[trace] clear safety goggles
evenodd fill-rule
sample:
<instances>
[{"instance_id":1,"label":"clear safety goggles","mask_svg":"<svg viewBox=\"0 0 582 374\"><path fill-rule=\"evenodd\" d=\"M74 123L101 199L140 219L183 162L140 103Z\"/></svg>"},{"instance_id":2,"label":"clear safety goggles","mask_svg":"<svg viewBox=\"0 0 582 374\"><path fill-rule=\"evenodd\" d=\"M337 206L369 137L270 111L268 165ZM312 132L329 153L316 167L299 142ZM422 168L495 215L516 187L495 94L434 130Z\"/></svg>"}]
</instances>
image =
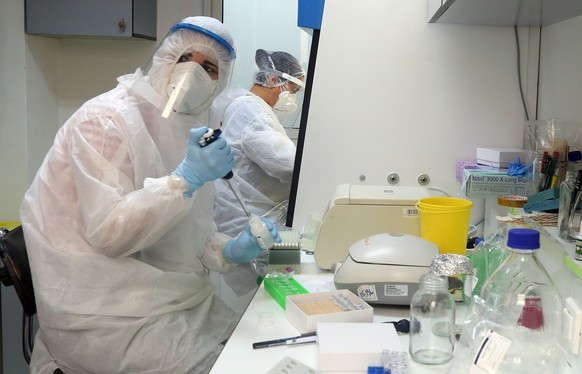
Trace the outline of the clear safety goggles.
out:
<instances>
[{"instance_id":1,"label":"clear safety goggles","mask_svg":"<svg viewBox=\"0 0 582 374\"><path fill-rule=\"evenodd\" d=\"M260 71L262 72L271 73L276 75L293 83L299 86L301 88L299 89L304 89L306 83L301 80L286 73L278 71L278 70L267 68L261 68Z\"/></svg>"}]
</instances>

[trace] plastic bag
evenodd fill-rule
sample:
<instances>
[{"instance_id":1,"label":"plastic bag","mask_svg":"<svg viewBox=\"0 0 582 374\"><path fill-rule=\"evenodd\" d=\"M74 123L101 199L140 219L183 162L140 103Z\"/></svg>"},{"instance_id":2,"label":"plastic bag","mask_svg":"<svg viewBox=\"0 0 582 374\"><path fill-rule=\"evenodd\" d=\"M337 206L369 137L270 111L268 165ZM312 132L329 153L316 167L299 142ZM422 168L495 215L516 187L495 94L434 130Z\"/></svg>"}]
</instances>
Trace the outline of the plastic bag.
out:
<instances>
[{"instance_id":1,"label":"plastic bag","mask_svg":"<svg viewBox=\"0 0 582 374\"><path fill-rule=\"evenodd\" d=\"M488 237L475 246L473 249L468 250L468 256L471 260L474 267L472 285L473 286L472 295L479 296L481 288L486 279L491 275L508 256L508 251L505 244L506 238L506 228L502 227L494 234Z\"/></svg>"},{"instance_id":2,"label":"plastic bag","mask_svg":"<svg viewBox=\"0 0 582 374\"><path fill-rule=\"evenodd\" d=\"M546 335L521 326L507 326L502 324L502 316L488 307L480 297L474 296L471 304L468 308L467 314L460 338L455 348L455 353L452 363L447 372L451 374L462 373L496 373L526 374L534 373L545 374L564 373L567 367L567 356L556 339L548 339Z\"/></svg>"},{"instance_id":3,"label":"plastic bag","mask_svg":"<svg viewBox=\"0 0 582 374\"><path fill-rule=\"evenodd\" d=\"M567 160L567 154L569 150L582 149L582 135L579 124L558 119L547 119L549 120L528 121L526 124L524 138L525 148L535 152L536 157L534 164L534 180L538 191L545 190L544 181L547 177L544 172L544 151L550 158L556 151L558 156L556 167L553 171L557 178L554 184L558 186L560 182L564 180Z\"/></svg>"}]
</instances>

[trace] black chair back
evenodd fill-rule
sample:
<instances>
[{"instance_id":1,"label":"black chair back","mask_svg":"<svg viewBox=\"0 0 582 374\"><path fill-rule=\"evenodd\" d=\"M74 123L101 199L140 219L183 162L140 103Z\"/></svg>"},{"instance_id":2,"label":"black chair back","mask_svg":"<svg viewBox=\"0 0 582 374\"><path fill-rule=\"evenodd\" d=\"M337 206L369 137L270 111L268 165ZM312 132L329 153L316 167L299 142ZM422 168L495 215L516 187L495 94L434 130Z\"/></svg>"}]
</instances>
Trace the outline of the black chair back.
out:
<instances>
[{"instance_id":1,"label":"black chair back","mask_svg":"<svg viewBox=\"0 0 582 374\"><path fill-rule=\"evenodd\" d=\"M0 257L3 265L0 269L0 281L6 286L14 286L14 287L23 307L25 315L29 317L36 314L36 309L35 298L31 276L30 267L23 233L21 225L11 230L0 228Z\"/></svg>"}]
</instances>

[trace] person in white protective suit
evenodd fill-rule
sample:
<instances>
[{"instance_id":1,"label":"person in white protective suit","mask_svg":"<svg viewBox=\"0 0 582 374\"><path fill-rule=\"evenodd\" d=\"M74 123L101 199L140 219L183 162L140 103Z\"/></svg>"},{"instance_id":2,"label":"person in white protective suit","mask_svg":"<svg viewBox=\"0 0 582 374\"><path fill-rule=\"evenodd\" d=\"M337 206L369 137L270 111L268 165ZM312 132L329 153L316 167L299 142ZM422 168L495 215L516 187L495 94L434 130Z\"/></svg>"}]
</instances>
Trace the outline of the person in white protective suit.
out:
<instances>
[{"instance_id":1,"label":"person in white protective suit","mask_svg":"<svg viewBox=\"0 0 582 374\"><path fill-rule=\"evenodd\" d=\"M285 131L277 116L291 113L297 110L296 97L298 91L304 87L305 72L297 58L286 52L277 51L273 52L257 49L255 59L258 70L254 75L252 87L248 90L231 90L219 98L228 103L222 118L222 127L223 135L234 150L236 164L233 170L234 175L233 180L238 187L251 213L261 216L273 211L271 216L277 225L276 217L286 217L286 204L289 197L295 157L296 147ZM240 204L226 182L219 179L216 183L215 218L219 231L232 235L240 230L249 221ZM249 292L256 288L257 275L263 275L266 259L262 256L254 266L245 265L234 269L225 275L224 279L239 296ZM212 109L221 112L220 105L215 105Z\"/></svg>"},{"instance_id":2,"label":"person in white protective suit","mask_svg":"<svg viewBox=\"0 0 582 374\"><path fill-rule=\"evenodd\" d=\"M208 373L237 321L234 314L214 293L208 270L225 272L234 264L249 262L263 251L246 226L236 238L217 232L213 217L214 185L210 182L227 174L234 165L232 149L222 137L204 147L198 143L207 131L206 123L211 102L228 85L236 52L232 37L219 21L208 17L189 17L176 24L159 45L146 69L119 78L117 87L88 101L77 110L59 131L21 206L21 219L29 256L38 312L39 325L30 366L32 373L173 373ZM276 228L264 219L275 241L280 241Z\"/></svg>"}]
</instances>

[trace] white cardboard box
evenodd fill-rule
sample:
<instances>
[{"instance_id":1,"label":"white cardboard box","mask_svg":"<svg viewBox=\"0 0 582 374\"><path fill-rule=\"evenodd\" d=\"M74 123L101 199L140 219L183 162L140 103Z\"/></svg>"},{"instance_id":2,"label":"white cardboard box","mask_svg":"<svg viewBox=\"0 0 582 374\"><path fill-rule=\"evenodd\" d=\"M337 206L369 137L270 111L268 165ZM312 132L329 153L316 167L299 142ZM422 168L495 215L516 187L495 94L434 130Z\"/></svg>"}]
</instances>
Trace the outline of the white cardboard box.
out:
<instances>
[{"instance_id":1,"label":"white cardboard box","mask_svg":"<svg viewBox=\"0 0 582 374\"><path fill-rule=\"evenodd\" d=\"M496 167L499 168L509 168L509 163L516 162L519 156L521 163L526 163L528 161L530 152L524 149L518 148L477 148L476 156L478 164Z\"/></svg>"},{"instance_id":2,"label":"white cardboard box","mask_svg":"<svg viewBox=\"0 0 582 374\"><path fill-rule=\"evenodd\" d=\"M286 303L286 318L301 334L316 331L317 324L321 322L373 322L373 308L357 296L348 290L338 290L336 291L322 292L287 296ZM334 296L347 301L349 310L342 310L332 301Z\"/></svg>"},{"instance_id":3,"label":"white cardboard box","mask_svg":"<svg viewBox=\"0 0 582 374\"><path fill-rule=\"evenodd\" d=\"M323 372L336 371L356 371L365 372L369 366L382 366L382 351L386 350L400 352L404 351L393 324L371 323L318 323L317 328L317 335L319 351L319 367Z\"/></svg>"}]
</instances>

